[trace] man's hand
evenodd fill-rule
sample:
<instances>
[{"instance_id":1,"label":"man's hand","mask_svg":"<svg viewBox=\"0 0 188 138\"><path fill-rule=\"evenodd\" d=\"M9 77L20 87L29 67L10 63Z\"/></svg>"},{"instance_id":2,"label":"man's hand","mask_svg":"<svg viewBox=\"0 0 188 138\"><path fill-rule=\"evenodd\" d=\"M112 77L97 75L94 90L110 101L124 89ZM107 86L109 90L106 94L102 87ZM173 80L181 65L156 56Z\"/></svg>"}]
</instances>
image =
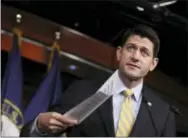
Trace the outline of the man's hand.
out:
<instances>
[{"instance_id":1,"label":"man's hand","mask_svg":"<svg viewBox=\"0 0 188 138\"><path fill-rule=\"evenodd\" d=\"M37 124L37 126L40 132L45 133L54 133L58 132L63 131L69 127L71 127L77 124L77 120L73 119L69 117L56 112L46 112L44 113L40 113L38 117Z\"/></svg>"}]
</instances>

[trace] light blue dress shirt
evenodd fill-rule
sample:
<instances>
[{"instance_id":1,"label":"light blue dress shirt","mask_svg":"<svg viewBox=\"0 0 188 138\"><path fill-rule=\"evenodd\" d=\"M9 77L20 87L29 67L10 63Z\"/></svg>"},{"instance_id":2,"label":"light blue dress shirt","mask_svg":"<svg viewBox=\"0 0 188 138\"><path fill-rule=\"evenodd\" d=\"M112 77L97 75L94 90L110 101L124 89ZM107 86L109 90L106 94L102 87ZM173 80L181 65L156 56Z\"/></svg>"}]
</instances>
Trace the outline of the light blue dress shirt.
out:
<instances>
[{"instance_id":1,"label":"light blue dress shirt","mask_svg":"<svg viewBox=\"0 0 188 138\"><path fill-rule=\"evenodd\" d=\"M120 114L123 101L124 101L125 97L121 92L125 90L127 90L127 88L124 84L122 80L120 79L119 75L116 75L116 77L117 77L115 82L113 83L115 83L114 87L115 85L114 91L115 89L116 94L114 94L112 98L113 98L113 112L114 126L115 132L116 132L118 124ZM131 89L133 92L133 94L131 98L132 103L133 107L133 112L134 110L133 116L134 114L134 119L136 120L138 112L139 112L140 106L142 99L142 91L141 93L143 86L143 82L141 83L135 87Z\"/></svg>"}]
</instances>

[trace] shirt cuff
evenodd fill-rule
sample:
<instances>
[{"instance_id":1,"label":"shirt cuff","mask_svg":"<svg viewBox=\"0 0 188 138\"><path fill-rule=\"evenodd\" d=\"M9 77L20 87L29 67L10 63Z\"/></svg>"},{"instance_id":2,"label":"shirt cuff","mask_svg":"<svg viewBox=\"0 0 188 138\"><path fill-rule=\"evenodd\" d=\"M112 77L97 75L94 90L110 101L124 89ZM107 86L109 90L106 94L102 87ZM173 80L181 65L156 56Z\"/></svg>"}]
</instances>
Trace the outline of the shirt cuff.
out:
<instances>
[{"instance_id":1,"label":"shirt cuff","mask_svg":"<svg viewBox=\"0 0 188 138\"><path fill-rule=\"evenodd\" d=\"M41 136L45 136L49 133L44 133L40 132L40 131L37 126L37 124L38 116L37 116L32 125L30 133L32 137L33 136L39 135Z\"/></svg>"}]
</instances>

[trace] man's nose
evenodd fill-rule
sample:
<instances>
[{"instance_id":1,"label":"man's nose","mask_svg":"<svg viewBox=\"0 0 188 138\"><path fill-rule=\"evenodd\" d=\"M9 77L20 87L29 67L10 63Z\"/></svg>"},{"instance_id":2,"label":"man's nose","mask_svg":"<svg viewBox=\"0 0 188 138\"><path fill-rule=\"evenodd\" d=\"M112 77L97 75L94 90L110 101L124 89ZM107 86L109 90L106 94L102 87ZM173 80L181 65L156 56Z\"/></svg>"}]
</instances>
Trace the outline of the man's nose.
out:
<instances>
[{"instance_id":1,"label":"man's nose","mask_svg":"<svg viewBox=\"0 0 188 138\"><path fill-rule=\"evenodd\" d=\"M134 61L138 61L140 57L140 53L139 50L137 50L133 52L131 57L132 57L133 62Z\"/></svg>"}]
</instances>

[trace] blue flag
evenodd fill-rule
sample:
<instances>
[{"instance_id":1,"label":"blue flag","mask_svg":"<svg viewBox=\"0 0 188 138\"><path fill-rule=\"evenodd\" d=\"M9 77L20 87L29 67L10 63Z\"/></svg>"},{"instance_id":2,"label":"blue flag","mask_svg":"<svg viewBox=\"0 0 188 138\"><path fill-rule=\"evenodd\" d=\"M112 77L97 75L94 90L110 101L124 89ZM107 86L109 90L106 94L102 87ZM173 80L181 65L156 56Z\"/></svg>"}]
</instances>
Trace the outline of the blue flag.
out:
<instances>
[{"instance_id":1,"label":"blue flag","mask_svg":"<svg viewBox=\"0 0 188 138\"><path fill-rule=\"evenodd\" d=\"M34 119L39 113L43 112L48 111L49 107L55 104L61 93L61 82L60 73L59 50L60 52L59 46L55 41L52 47L51 60L49 64L48 72L45 78L39 87L31 101L28 105L24 113L24 115L25 123L26 123Z\"/></svg>"},{"instance_id":2,"label":"blue flag","mask_svg":"<svg viewBox=\"0 0 188 138\"><path fill-rule=\"evenodd\" d=\"M52 106L56 104L61 94L62 90L61 72L60 63L60 47L58 43L56 42L54 42L52 47L52 51L50 56L50 60L48 66L48 71L52 70L53 65L54 66L57 66L56 76L54 80L55 82L54 86L54 90L52 92L51 105L49 106ZM57 64L54 64L55 63Z\"/></svg>"},{"instance_id":3,"label":"blue flag","mask_svg":"<svg viewBox=\"0 0 188 138\"><path fill-rule=\"evenodd\" d=\"M7 124L11 125L12 122L18 129L18 131L22 128L24 124L24 120L22 112L22 99L23 83L22 66L21 62L20 49L19 50L21 39L20 41L21 35L21 31L15 28L13 30L13 45L9 55L9 59L8 59L6 68L3 80L2 91L2 98L1 96L2 104L2 114L3 118L2 121L3 129L5 126L8 127ZM9 129L11 127L10 125ZM12 132L14 131L13 129ZM16 133L15 136L17 135Z\"/></svg>"}]
</instances>

